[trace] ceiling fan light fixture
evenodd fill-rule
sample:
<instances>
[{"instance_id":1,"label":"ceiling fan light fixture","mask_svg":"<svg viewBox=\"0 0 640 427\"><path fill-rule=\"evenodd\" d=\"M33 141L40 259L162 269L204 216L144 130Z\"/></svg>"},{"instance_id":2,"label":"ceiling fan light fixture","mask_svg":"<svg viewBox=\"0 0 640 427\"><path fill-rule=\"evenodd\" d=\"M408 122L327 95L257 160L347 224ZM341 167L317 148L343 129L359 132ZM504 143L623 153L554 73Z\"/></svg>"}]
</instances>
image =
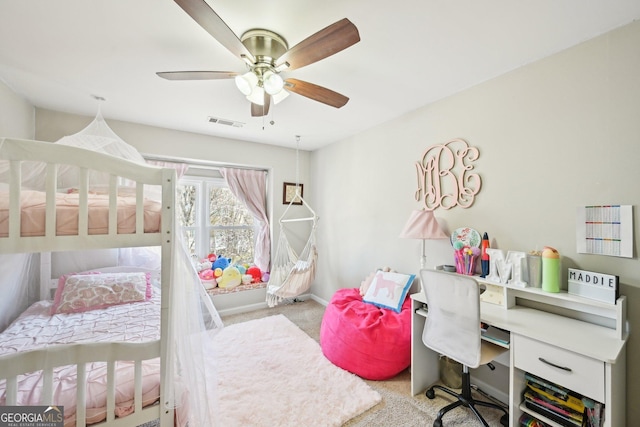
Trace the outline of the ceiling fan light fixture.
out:
<instances>
[{"instance_id":1,"label":"ceiling fan light fixture","mask_svg":"<svg viewBox=\"0 0 640 427\"><path fill-rule=\"evenodd\" d=\"M261 106L264 105L264 90L262 87L256 86L253 91L248 95L246 97L251 103L256 104Z\"/></svg>"},{"instance_id":2,"label":"ceiling fan light fixture","mask_svg":"<svg viewBox=\"0 0 640 427\"><path fill-rule=\"evenodd\" d=\"M269 95L273 95L277 94L281 92L284 86L284 82L282 78L277 74L270 70L267 70L263 75L263 85L264 89Z\"/></svg>"},{"instance_id":3,"label":"ceiling fan light fixture","mask_svg":"<svg viewBox=\"0 0 640 427\"><path fill-rule=\"evenodd\" d=\"M289 96L290 94L289 92L285 90L281 90L281 91L271 96L274 103L274 105L276 105L283 100Z\"/></svg>"},{"instance_id":4,"label":"ceiling fan light fixture","mask_svg":"<svg viewBox=\"0 0 640 427\"><path fill-rule=\"evenodd\" d=\"M243 75L239 75L235 77L235 82L237 87L243 95L249 96L254 90L258 84L258 77L254 73L250 71Z\"/></svg>"}]
</instances>

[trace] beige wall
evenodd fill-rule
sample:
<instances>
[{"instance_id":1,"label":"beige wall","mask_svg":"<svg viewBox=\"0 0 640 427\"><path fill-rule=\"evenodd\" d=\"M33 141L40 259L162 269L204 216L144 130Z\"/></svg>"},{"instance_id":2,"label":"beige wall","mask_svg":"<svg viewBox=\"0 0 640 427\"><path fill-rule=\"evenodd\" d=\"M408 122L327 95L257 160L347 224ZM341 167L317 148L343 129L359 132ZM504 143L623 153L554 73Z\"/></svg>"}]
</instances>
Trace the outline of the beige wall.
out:
<instances>
[{"instance_id":1,"label":"beige wall","mask_svg":"<svg viewBox=\"0 0 640 427\"><path fill-rule=\"evenodd\" d=\"M26 139L32 139L34 136L35 111L32 105L25 99L14 92L0 80L0 137L8 137Z\"/></svg>"},{"instance_id":2,"label":"beige wall","mask_svg":"<svg viewBox=\"0 0 640 427\"><path fill-rule=\"evenodd\" d=\"M447 231L466 225L489 234L493 246L506 250L527 251L547 245L557 248L562 255L563 266L619 275L623 293L629 297L628 314L632 331L627 350L627 420L640 420L640 408L635 403L640 393L640 337L640 265L637 246L640 235L638 223L640 138L640 21L469 89L353 137L312 153L311 161L313 201L321 218L319 230L319 268L313 292L327 301L337 288L358 286L363 278L377 267L388 266L404 272L417 272L419 266L420 242L397 238L412 209L421 208L414 199L417 183L414 164L428 147L460 136L481 151L475 169L482 177L483 185L474 205L467 209L436 210L436 215ZM635 241L633 259L581 254L576 253L576 206L609 203L634 205ZM451 245L446 241L429 241L427 245L429 265L453 264Z\"/></svg>"}]
</instances>

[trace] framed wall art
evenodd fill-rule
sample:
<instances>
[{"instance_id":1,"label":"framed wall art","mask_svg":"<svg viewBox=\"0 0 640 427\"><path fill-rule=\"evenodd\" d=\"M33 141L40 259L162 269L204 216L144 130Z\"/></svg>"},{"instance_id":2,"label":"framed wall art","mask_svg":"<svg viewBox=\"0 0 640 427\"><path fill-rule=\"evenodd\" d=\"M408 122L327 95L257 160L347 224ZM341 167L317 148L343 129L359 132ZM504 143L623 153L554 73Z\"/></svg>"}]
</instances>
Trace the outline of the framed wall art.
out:
<instances>
[{"instance_id":1,"label":"framed wall art","mask_svg":"<svg viewBox=\"0 0 640 427\"><path fill-rule=\"evenodd\" d=\"M297 183L283 182L283 204L303 205L302 200L300 199L303 195L303 184L300 183L296 184ZM295 198L296 192L301 197L299 198Z\"/></svg>"}]
</instances>

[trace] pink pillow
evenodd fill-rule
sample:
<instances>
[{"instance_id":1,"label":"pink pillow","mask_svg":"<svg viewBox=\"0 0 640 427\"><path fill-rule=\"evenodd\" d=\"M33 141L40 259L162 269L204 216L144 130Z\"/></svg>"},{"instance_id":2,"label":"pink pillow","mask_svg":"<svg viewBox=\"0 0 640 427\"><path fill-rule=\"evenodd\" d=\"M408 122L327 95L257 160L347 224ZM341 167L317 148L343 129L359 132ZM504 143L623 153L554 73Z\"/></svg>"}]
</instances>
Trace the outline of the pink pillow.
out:
<instances>
[{"instance_id":1,"label":"pink pillow","mask_svg":"<svg viewBox=\"0 0 640 427\"><path fill-rule=\"evenodd\" d=\"M320 341L323 354L334 364L365 379L376 380L385 380L393 377L409 367L411 356L411 298L404 299L400 313L363 302L358 288L346 288L336 291L325 311L321 324Z\"/></svg>"},{"instance_id":2,"label":"pink pillow","mask_svg":"<svg viewBox=\"0 0 640 427\"><path fill-rule=\"evenodd\" d=\"M108 306L135 302L146 301L152 297L153 290L149 273L139 272L111 273L93 273L64 275L59 278L58 285L50 314L81 312L108 307Z\"/></svg>"}]
</instances>

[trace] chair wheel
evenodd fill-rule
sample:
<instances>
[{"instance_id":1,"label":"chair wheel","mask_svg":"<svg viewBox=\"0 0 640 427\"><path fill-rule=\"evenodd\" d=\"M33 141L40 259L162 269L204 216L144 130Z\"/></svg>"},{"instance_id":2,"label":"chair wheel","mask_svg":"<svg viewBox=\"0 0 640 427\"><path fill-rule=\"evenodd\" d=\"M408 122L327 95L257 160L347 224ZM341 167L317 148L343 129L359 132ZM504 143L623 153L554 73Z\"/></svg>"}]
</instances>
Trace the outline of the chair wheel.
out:
<instances>
[{"instance_id":1,"label":"chair wheel","mask_svg":"<svg viewBox=\"0 0 640 427\"><path fill-rule=\"evenodd\" d=\"M436 419L434 422L433 427L442 427L442 420L440 419Z\"/></svg>"},{"instance_id":2,"label":"chair wheel","mask_svg":"<svg viewBox=\"0 0 640 427\"><path fill-rule=\"evenodd\" d=\"M427 397L430 399L434 399L435 397L435 393L433 389L431 388L427 390L425 394L426 394L426 398ZM434 423L434 427L436 426Z\"/></svg>"},{"instance_id":3,"label":"chair wheel","mask_svg":"<svg viewBox=\"0 0 640 427\"><path fill-rule=\"evenodd\" d=\"M507 427L509 426L509 419L508 414L505 414L500 418L500 422L502 426Z\"/></svg>"}]
</instances>

